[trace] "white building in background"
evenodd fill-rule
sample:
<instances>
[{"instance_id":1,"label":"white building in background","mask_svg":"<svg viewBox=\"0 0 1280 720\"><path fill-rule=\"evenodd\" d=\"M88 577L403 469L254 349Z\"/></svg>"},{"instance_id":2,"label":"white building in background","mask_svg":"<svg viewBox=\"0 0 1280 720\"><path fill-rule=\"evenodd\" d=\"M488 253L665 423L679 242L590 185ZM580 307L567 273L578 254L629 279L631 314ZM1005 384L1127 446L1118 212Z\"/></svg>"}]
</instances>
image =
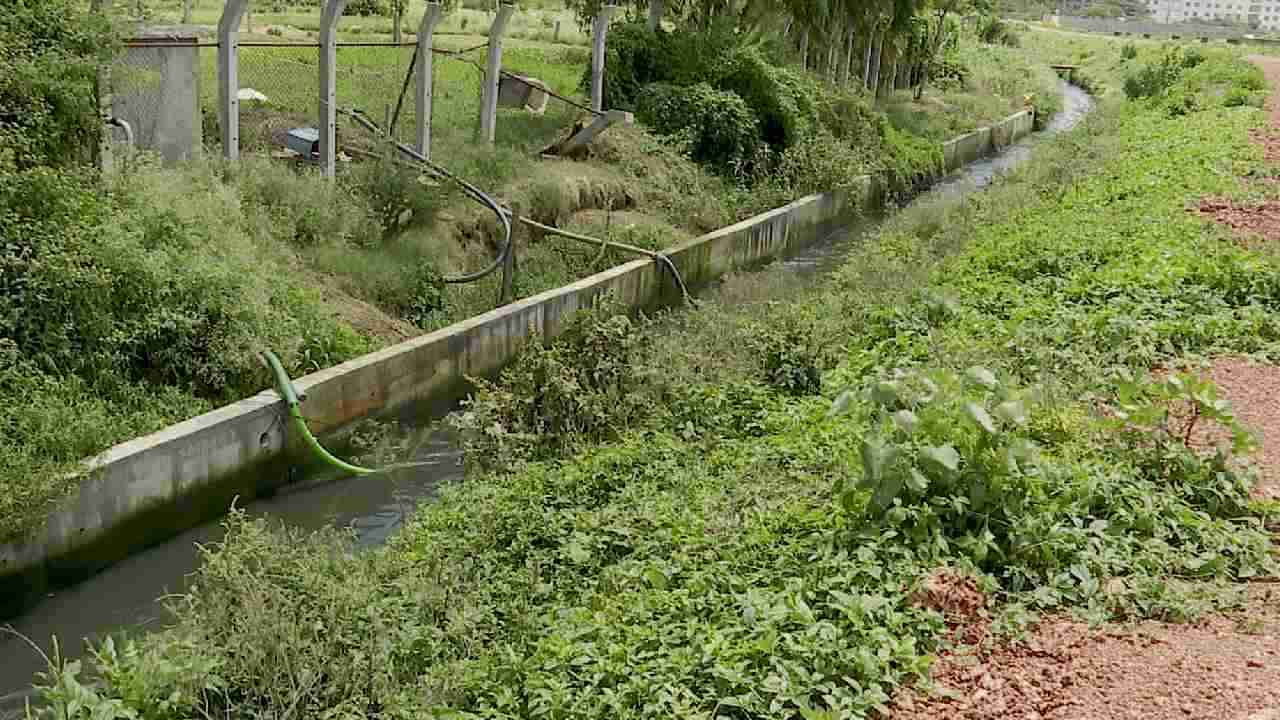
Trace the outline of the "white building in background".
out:
<instances>
[{"instance_id":1,"label":"white building in background","mask_svg":"<svg viewBox=\"0 0 1280 720\"><path fill-rule=\"evenodd\" d=\"M1146 0L1147 8L1153 21L1160 23L1227 21L1242 26L1267 30L1280 29L1280 0Z\"/></svg>"}]
</instances>

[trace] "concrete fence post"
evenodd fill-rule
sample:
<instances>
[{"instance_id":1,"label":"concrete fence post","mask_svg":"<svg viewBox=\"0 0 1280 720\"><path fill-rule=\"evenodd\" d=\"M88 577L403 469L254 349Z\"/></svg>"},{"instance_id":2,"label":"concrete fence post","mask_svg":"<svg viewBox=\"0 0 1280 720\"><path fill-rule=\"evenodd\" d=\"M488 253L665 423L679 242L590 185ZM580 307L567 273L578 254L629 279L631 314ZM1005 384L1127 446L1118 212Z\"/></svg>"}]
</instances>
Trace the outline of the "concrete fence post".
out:
<instances>
[{"instance_id":1,"label":"concrete fence post","mask_svg":"<svg viewBox=\"0 0 1280 720\"><path fill-rule=\"evenodd\" d=\"M494 142L496 134L496 124L498 89L500 79L502 48L502 36L511 17L515 10L515 5L500 4L490 29L486 67L482 91L479 133L482 141L490 144Z\"/></svg>"},{"instance_id":2,"label":"concrete fence post","mask_svg":"<svg viewBox=\"0 0 1280 720\"><path fill-rule=\"evenodd\" d=\"M224 158L230 161L238 160L239 154L238 58L238 30L250 0L227 0L218 27L218 105L221 140Z\"/></svg>"},{"instance_id":3,"label":"concrete fence post","mask_svg":"<svg viewBox=\"0 0 1280 720\"><path fill-rule=\"evenodd\" d=\"M650 0L647 24L649 30L655 31L659 28L664 10L664 4L663 0Z\"/></svg>"},{"instance_id":4,"label":"concrete fence post","mask_svg":"<svg viewBox=\"0 0 1280 720\"><path fill-rule=\"evenodd\" d=\"M319 147L321 174L327 178L333 178L336 173L336 39L337 26L345 7L346 0L325 0L320 26L319 87Z\"/></svg>"},{"instance_id":5,"label":"concrete fence post","mask_svg":"<svg viewBox=\"0 0 1280 720\"><path fill-rule=\"evenodd\" d=\"M430 142L433 84L433 32L443 16L443 5L438 2L428 2L418 30L417 41L418 60L415 104L416 116L415 149L425 157L430 157Z\"/></svg>"},{"instance_id":6,"label":"concrete fence post","mask_svg":"<svg viewBox=\"0 0 1280 720\"><path fill-rule=\"evenodd\" d=\"M591 77L591 108L598 113L603 111L604 72L606 43L606 38L611 18L618 8L612 5L607 5L601 7L593 21L592 32Z\"/></svg>"},{"instance_id":7,"label":"concrete fence post","mask_svg":"<svg viewBox=\"0 0 1280 720\"><path fill-rule=\"evenodd\" d=\"M112 145L112 130L108 122L112 115L112 97L109 64L105 63L98 68L95 86L97 98L99 121L99 140L96 154L97 166L104 176L114 171L114 159ZM105 15L110 8L111 0L93 0L90 7L92 12Z\"/></svg>"}]
</instances>

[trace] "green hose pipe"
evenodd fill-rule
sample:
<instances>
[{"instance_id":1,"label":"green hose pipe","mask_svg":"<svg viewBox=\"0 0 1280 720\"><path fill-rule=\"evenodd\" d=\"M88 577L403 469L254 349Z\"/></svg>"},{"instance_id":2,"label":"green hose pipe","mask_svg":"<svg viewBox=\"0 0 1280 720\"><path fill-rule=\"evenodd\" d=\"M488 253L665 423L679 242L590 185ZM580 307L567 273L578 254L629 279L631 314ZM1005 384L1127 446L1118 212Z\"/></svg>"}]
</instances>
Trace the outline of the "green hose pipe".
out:
<instances>
[{"instance_id":1,"label":"green hose pipe","mask_svg":"<svg viewBox=\"0 0 1280 720\"><path fill-rule=\"evenodd\" d=\"M271 350L263 350L261 354L275 377L277 391L287 404L289 409L289 414L299 435L303 437L313 454L330 467L355 475L368 475L377 472L376 470L353 465L334 456L323 447L310 431L300 410L300 403L296 390L277 356Z\"/></svg>"}]
</instances>

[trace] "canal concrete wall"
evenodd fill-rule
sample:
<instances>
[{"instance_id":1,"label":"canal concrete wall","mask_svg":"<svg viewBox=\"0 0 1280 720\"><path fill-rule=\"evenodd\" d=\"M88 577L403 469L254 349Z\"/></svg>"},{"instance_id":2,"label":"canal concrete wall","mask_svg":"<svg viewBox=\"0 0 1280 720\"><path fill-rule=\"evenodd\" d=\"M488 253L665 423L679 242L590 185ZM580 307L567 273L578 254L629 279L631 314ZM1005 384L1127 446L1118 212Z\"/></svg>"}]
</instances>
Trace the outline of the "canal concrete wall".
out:
<instances>
[{"instance_id":1,"label":"canal concrete wall","mask_svg":"<svg viewBox=\"0 0 1280 720\"><path fill-rule=\"evenodd\" d=\"M982 127L964 135L943 143L944 168L949 174L972 162L1011 144L1032 131L1034 124L1034 112L1029 109L1014 114L988 127Z\"/></svg>"},{"instance_id":2,"label":"canal concrete wall","mask_svg":"<svg viewBox=\"0 0 1280 720\"><path fill-rule=\"evenodd\" d=\"M224 514L235 497L244 502L273 491L297 478L305 460L288 436L285 408L274 391L265 392L115 447L88 461L81 487L54 510L41 530L29 538L0 545L0 619L12 616L42 597L48 587L74 582L181 531ZM466 390L468 377L491 375L515 357L532 338L554 339L574 313L607 292L633 309L678 302L681 296L670 274L648 259L633 261L322 371L295 380L309 424L321 431L338 429L363 418L410 406L452 400ZM853 197L817 194L672 247L666 253L691 287L698 287L730 271L758 265L789 254L838 230L859 209L878 206L883 191L876 178L867 176ZM996 124L945 144L952 147L948 171L1030 131L1030 113L1025 111Z\"/></svg>"}]
</instances>

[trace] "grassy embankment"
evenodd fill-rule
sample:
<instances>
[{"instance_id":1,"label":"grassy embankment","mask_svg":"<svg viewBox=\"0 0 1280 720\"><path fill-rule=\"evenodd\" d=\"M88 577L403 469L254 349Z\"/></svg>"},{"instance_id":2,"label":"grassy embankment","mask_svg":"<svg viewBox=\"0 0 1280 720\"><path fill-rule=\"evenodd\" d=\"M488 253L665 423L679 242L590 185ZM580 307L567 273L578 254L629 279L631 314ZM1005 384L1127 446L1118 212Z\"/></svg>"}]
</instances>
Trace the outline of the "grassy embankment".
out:
<instances>
[{"instance_id":1,"label":"grassy embankment","mask_svg":"<svg viewBox=\"0 0 1280 720\"><path fill-rule=\"evenodd\" d=\"M0 339L0 399L11 411L0 427L0 535L10 538L38 526L49 509L77 483L76 462L111 445L262 390L270 381L254 356L260 347L274 348L294 374L322 368L490 308L497 294L497 278L466 286L443 286L440 276L484 266L494 253L495 222L452 189L370 160L345 164L338 183L325 185L311 170L266 157L270 129L311 122L315 77L301 50L244 49L241 81L269 95L265 108L245 103L243 132L249 154L236 169L213 160L167 169L136 159L103 187L81 164L91 143L90 66L52 42L23 45L39 34L10 40L15 71L4 76L14 98L56 98L21 114L32 126L14 130L11 157L0 151L5 234L15 241L0 259L16 279L0 292L0 313L9 323ZM479 91L474 67L438 57L434 158L544 222L657 248L871 171L890 170L906 186L931 172L939 155L929 140L892 129L865 96L831 86L754 50L741 51L723 38L726 61L685 75L726 86L744 82L755 94L727 128L705 115L664 137L642 129L612 131L585 161L543 161L535 155L561 132L576 113L555 102L541 117L503 111L495 150L471 142ZM618 255L522 235L518 294L526 296L625 259ZM399 90L408 55L389 59L386 50L350 49L340 55L339 102L364 108L377 120ZM513 43L505 55L507 67L539 76L560 92L576 94L587 59L581 48ZM691 162L690 137L716 141L721 132L753 150L746 163L729 167ZM57 2L24 10L52 18L40 33L84 32L86 48L104 47L86 26L58 19ZM1025 70L1044 58L1018 54L1018 81L998 103L1012 106L1045 78ZM757 115L787 107L788 136L764 142ZM339 137L358 140L361 130L344 120ZM50 145L23 145L47 132ZM978 83L967 91L980 96L992 89ZM994 77L989 64L974 71L978 77ZM474 38L456 38L456 48L472 46ZM206 69L205 92L212 91L212 69ZM713 74L737 67L731 79ZM683 44L707 45L686 34ZM120 71L121 85L137 77Z\"/></svg>"},{"instance_id":2,"label":"grassy embankment","mask_svg":"<svg viewBox=\"0 0 1280 720\"><path fill-rule=\"evenodd\" d=\"M1230 426L1234 421L1197 382L1152 383L1148 371L1227 351L1274 358L1279 351L1277 256L1243 249L1184 209L1196 196L1269 192L1242 185L1241 176L1274 176L1246 135L1261 122L1257 70L1225 55L1160 76L1151 98L1125 102L1113 91L1084 127L1041 148L1039 159L967 204L906 210L868 240L837 274L778 303L752 301L759 275L733 280L721 300L642 331L624 320L587 318L566 343L526 354L499 383L484 388L460 424L484 427L471 441L486 451L466 482L447 489L386 549L356 556L333 552L333 534L284 539L236 516L227 541L209 554L191 595L176 600L173 629L101 652L107 687L89 703L116 703L145 717L297 712L422 717L862 717L887 703L894 687L924 671L944 637L946 617L915 599L915 591L939 570L976 577L991 601L996 630L1014 630L1042 611L1072 610L1088 617L1186 618L1231 600L1231 584L1275 570L1274 549L1247 494L1251 475L1226 459L1196 454L1167 425L1167 400L1182 399ZM532 421L563 430L556 444L524 433Z\"/></svg>"}]
</instances>

